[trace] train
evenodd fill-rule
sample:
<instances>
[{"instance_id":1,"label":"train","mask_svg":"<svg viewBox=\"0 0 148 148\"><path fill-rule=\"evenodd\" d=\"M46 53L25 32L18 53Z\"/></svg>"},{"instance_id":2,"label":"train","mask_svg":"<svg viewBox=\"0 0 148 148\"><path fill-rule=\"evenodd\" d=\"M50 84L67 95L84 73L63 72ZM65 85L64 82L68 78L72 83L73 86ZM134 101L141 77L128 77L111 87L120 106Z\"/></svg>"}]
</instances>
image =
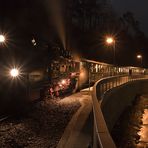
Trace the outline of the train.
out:
<instances>
[{"instance_id":1,"label":"train","mask_svg":"<svg viewBox=\"0 0 148 148\"><path fill-rule=\"evenodd\" d=\"M86 59L74 60L62 57L59 57L58 60L53 60L47 67L46 72L44 71L34 70L29 73L28 78L29 84L31 88L32 92L30 96L32 99L36 97L40 98L44 98L49 95L49 98L55 98L67 93L73 93L80 90L80 89L88 87L92 85L98 80L105 77L121 75L146 75L148 72L148 70L144 68L139 67L127 66L116 66L111 64L90 60ZM31 86L36 86L35 84L39 84L38 86L40 86L38 93L37 93L36 89ZM35 90L34 95L33 94L33 90Z\"/></svg>"},{"instance_id":2,"label":"train","mask_svg":"<svg viewBox=\"0 0 148 148\"><path fill-rule=\"evenodd\" d=\"M64 95L74 93L82 89L90 86L94 84L98 80L105 77L120 75L145 75L148 73L148 69L140 67L124 66L116 66L112 64L105 63L86 59L82 58L78 60L73 59L72 57L60 55L57 54L56 49L61 52L60 48L54 48L54 53L49 53L47 56L46 64L36 64L35 61L32 65L30 64L27 66L17 66L13 64L15 66L5 66L4 67L5 63L1 62L0 77L0 83L1 81L0 90L0 99L1 103L0 108L0 113L7 108L8 104L16 107L19 104L24 104L27 102L37 100L41 100L45 98L59 98ZM48 61L48 55L56 55ZM40 63L39 59L37 63Z\"/></svg>"}]
</instances>

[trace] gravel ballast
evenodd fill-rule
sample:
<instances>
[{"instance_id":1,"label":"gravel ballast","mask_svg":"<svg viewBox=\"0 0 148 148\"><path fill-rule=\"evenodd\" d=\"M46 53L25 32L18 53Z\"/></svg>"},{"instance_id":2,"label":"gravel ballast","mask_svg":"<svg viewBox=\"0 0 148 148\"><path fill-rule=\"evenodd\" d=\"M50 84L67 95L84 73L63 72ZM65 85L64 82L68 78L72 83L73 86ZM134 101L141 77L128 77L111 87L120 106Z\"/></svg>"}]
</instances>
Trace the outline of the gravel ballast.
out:
<instances>
[{"instance_id":1,"label":"gravel ballast","mask_svg":"<svg viewBox=\"0 0 148 148\"><path fill-rule=\"evenodd\" d=\"M68 104L59 103L58 99L54 100L46 100L36 103L28 113L20 117L14 119L13 117L5 121L1 122L0 123L0 144L1 148L52 148L56 147L61 138L64 131L70 120L74 114L78 109L80 107L80 103L78 101L76 102L72 102Z\"/></svg>"}]
</instances>

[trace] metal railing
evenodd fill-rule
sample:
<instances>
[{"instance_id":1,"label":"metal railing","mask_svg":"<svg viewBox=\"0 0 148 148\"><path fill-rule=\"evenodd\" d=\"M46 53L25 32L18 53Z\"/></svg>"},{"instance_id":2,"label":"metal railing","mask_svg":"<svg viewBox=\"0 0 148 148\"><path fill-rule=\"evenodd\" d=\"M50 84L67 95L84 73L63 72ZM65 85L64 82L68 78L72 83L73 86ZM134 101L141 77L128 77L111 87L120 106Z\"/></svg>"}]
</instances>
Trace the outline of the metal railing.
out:
<instances>
[{"instance_id":1,"label":"metal railing","mask_svg":"<svg viewBox=\"0 0 148 148\"><path fill-rule=\"evenodd\" d=\"M94 87L93 88L92 98L93 106L94 124L93 137L93 148L116 148L116 147L111 137L104 119L103 114L101 108L101 104L103 97L104 94L109 90L113 88L124 84L132 81L143 80L148 79L148 76L146 75L139 75L129 76L126 75L122 76L117 76L104 78L95 83Z\"/></svg>"}]
</instances>

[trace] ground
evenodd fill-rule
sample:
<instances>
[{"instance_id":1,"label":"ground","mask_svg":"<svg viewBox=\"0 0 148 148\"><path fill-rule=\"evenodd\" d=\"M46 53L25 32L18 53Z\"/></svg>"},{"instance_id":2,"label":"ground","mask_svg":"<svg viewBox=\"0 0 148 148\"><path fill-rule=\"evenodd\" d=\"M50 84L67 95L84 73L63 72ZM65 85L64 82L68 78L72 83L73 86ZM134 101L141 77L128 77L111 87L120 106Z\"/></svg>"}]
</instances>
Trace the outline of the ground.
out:
<instances>
[{"instance_id":1,"label":"ground","mask_svg":"<svg viewBox=\"0 0 148 148\"><path fill-rule=\"evenodd\" d=\"M67 102L66 103L60 102L62 100L58 99L51 100L49 99L44 100L46 101L42 101L33 106L30 112L29 112L23 116L15 118L14 120L14 117L10 118L7 120L0 123L0 144L1 148L48 148L52 148L56 147L68 123L74 114L81 105L80 104L78 100Z\"/></svg>"}]
</instances>

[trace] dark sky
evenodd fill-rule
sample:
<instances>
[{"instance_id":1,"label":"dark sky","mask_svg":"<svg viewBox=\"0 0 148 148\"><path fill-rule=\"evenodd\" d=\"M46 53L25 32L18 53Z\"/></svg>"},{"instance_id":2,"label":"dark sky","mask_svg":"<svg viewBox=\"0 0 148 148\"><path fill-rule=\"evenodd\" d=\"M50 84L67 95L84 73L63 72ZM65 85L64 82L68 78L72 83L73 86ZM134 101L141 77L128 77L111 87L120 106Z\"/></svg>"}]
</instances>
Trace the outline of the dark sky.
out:
<instances>
[{"instance_id":1,"label":"dark sky","mask_svg":"<svg viewBox=\"0 0 148 148\"><path fill-rule=\"evenodd\" d=\"M148 18L147 20L148 16L148 0L111 0L111 1L113 5L113 6L117 12L124 13L122 12L130 11L134 13L135 15L135 17L140 23L141 30L145 32L147 35L148 37Z\"/></svg>"},{"instance_id":2,"label":"dark sky","mask_svg":"<svg viewBox=\"0 0 148 148\"><path fill-rule=\"evenodd\" d=\"M23 50L24 49L28 51L30 51L30 46L32 47L31 39L34 38L37 42L42 41L43 43L53 39L57 41L57 33L54 28L53 21L49 20L49 14L47 10L45 10L45 5L43 0L17 0L9 1L11 0L6 0L1 3L0 8L0 34L4 29L4 32L8 31L9 35L8 35L11 40L12 38L13 44L10 45L17 45L15 48ZM127 11L131 11L135 14L135 18L139 20L141 24L141 28L147 35L148 37L148 22L147 18L148 12L147 5L148 7L148 0L109 0L112 1L113 5L117 12L123 13ZM133 56L134 61L136 60L136 56L135 51L134 51ZM140 50L140 54L141 52L141 48L137 49L133 49L131 50ZM24 47L23 49L18 47L20 46L19 45ZM142 48L143 51L147 49L148 48ZM103 56L101 53L100 55L103 60ZM106 61L107 63L108 58L107 56ZM146 62L146 60L148 58L144 58ZM29 46L26 48L27 44ZM93 56L95 52L91 55ZM95 33L94 37L97 34ZM125 51L123 54L126 53ZM82 50L82 48L79 49ZM92 36L93 38L93 33ZM121 56L121 51L120 54Z\"/></svg>"}]
</instances>

